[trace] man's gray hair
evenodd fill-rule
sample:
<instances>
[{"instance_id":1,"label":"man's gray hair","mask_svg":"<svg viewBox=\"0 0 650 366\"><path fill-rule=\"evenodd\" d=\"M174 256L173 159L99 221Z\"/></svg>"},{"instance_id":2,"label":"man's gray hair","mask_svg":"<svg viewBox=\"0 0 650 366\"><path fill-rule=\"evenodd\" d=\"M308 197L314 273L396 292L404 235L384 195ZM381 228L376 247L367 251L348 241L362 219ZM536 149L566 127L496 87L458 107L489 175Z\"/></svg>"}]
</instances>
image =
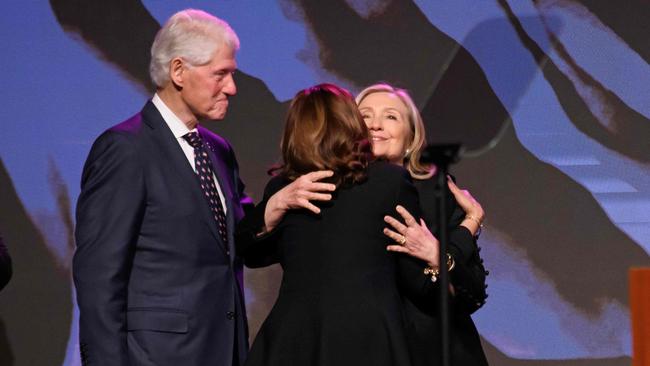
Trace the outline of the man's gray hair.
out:
<instances>
[{"instance_id":1,"label":"man's gray hair","mask_svg":"<svg viewBox=\"0 0 650 366\"><path fill-rule=\"evenodd\" d=\"M158 32L151 48L151 59L149 69L151 79L157 87L163 87L169 80L169 69L172 59L180 57L193 66L198 66L208 64L219 48L225 46L234 51L239 50L239 38L227 22L203 11L194 9L187 9L178 12L172 16Z\"/></svg>"}]
</instances>

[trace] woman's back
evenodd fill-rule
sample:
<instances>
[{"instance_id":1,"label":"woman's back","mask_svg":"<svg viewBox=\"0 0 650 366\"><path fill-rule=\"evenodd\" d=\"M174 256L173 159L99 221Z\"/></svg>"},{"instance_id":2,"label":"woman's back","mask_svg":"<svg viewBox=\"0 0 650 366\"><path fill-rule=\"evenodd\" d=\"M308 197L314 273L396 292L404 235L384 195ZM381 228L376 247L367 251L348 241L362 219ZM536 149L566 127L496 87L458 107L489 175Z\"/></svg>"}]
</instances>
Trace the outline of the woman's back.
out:
<instances>
[{"instance_id":1,"label":"woman's back","mask_svg":"<svg viewBox=\"0 0 650 366\"><path fill-rule=\"evenodd\" d=\"M382 232L384 215L392 213L398 203L417 213L417 194L404 169L385 163L377 162L369 165L367 181L345 188L339 188L331 201L321 206L321 215L315 215L305 210L291 212L286 215L273 239L284 273L279 295L276 303L253 345L247 365L408 365L410 361L404 337L403 313L397 288L395 255L386 251L387 239ZM271 195L287 183L275 177L268 185L267 193Z\"/></svg>"}]
</instances>

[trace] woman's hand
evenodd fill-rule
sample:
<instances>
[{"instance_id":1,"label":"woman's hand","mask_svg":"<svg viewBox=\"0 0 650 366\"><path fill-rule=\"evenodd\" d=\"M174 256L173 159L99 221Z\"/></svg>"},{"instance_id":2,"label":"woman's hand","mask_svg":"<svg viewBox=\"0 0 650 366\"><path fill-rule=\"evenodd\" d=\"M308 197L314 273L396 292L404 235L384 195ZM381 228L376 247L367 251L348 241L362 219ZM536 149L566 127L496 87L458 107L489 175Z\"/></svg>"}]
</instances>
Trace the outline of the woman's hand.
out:
<instances>
[{"instance_id":1,"label":"woman's hand","mask_svg":"<svg viewBox=\"0 0 650 366\"><path fill-rule=\"evenodd\" d=\"M383 233L399 244L387 246L387 250L391 251L404 253L420 259L426 261L430 267L437 268L439 264L439 242L429 230L424 220L421 219L419 224L412 215L403 207L399 205L395 208L404 220L404 224L390 216L385 216L384 219L393 229L385 228Z\"/></svg>"},{"instance_id":2,"label":"woman's hand","mask_svg":"<svg viewBox=\"0 0 650 366\"><path fill-rule=\"evenodd\" d=\"M330 193L336 190L336 185L328 183L318 182L321 180L332 176L334 171L316 171L303 175L277 192L269 198L266 205L264 218L265 222L265 231L267 232L276 227L288 210L304 208L317 214L320 213L320 209L310 201L329 201L332 197Z\"/></svg>"},{"instance_id":3,"label":"woman's hand","mask_svg":"<svg viewBox=\"0 0 650 366\"><path fill-rule=\"evenodd\" d=\"M460 225L465 227L470 231L472 235L476 235L476 234L482 225L485 215L484 211L482 207L467 190L462 190L450 179L448 179L448 187L458 203L466 214L465 218Z\"/></svg>"}]
</instances>

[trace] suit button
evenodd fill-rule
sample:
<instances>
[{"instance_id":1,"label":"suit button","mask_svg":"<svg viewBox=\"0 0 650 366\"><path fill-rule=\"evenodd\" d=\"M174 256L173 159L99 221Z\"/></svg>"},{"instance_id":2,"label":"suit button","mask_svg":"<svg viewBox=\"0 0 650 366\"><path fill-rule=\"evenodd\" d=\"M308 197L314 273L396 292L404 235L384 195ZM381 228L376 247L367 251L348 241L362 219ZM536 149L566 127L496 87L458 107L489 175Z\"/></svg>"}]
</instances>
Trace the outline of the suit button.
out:
<instances>
[{"instance_id":1,"label":"suit button","mask_svg":"<svg viewBox=\"0 0 650 366\"><path fill-rule=\"evenodd\" d=\"M228 249L226 252L227 255L230 255L230 251Z\"/></svg>"},{"instance_id":2,"label":"suit button","mask_svg":"<svg viewBox=\"0 0 650 366\"><path fill-rule=\"evenodd\" d=\"M226 316L228 320L232 320L234 319L236 314L234 313L236 312L228 311L226 314Z\"/></svg>"}]
</instances>

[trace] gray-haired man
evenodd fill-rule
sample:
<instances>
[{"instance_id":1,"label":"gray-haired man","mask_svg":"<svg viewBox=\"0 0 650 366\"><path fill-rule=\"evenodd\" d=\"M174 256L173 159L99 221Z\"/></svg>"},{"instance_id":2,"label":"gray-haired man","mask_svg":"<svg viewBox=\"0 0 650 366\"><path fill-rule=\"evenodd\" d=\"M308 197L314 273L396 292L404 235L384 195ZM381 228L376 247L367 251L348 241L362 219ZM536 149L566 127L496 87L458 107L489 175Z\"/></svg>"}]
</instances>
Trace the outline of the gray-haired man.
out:
<instances>
[{"instance_id":1,"label":"gray-haired man","mask_svg":"<svg viewBox=\"0 0 650 366\"><path fill-rule=\"evenodd\" d=\"M74 278L80 312L80 345L83 364L99 365L238 365L243 363L248 346L242 282L242 263L234 254L233 229L251 202L245 194L232 148L227 141L197 124L200 119L221 120L226 113L229 97L237 93L233 73L236 68L235 54L239 47L237 35L224 21L199 10L186 10L173 15L158 33L152 47L151 75L158 91L138 114L104 132L94 143L85 165L82 178L82 188L77 207L76 249L73 265Z\"/></svg>"}]
</instances>

